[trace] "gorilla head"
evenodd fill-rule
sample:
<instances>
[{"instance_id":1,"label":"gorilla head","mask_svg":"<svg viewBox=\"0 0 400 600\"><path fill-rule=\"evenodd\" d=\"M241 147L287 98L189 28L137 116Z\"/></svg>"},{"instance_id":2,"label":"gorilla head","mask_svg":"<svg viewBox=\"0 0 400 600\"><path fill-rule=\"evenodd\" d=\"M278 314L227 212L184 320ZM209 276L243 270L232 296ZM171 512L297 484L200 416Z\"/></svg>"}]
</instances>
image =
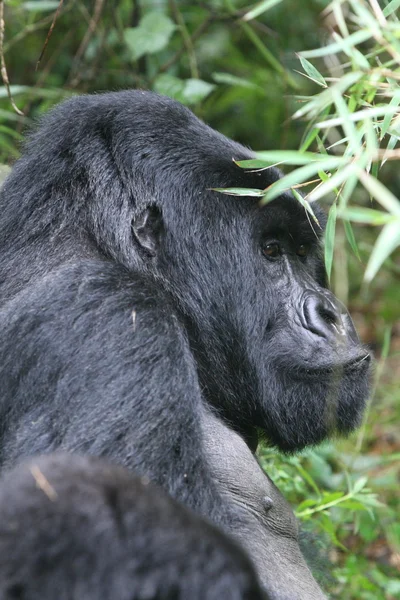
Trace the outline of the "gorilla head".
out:
<instances>
[{"instance_id":1,"label":"gorilla head","mask_svg":"<svg viewBox=\"0 0 400 600\"><path fill-rule=\"evenodd\" d=\"M93 247L103 259L123 266L128 272L141 273L156 283L186 332L204 398L249 441L260 428L271 443L284 450L295 451L336 433L346 434L358 426L369 390L369 354L360 344L348 313L326 287L319 237L321 232L312 227L302 206L288 193L262 208L253 197L234 198L212 191L216 187L266 188L281 175L274 167L258 173L241 170L232 160L250 159L253 153L209 128L178 102L150 93L137 91L75 98L55 109L27 145L23 161L16 165L3 197L18 184L25 192L23 210L4 205L7 240L7 266L11 274L15 260L25 260L22 278L19 266L13 269L12 294L29 279L72 257L93 255ZM46 169L46 176L30 190L38 163ZM29 245L29 258L23 259L24 251L18 240ZM321 224L325 221L320 208L314 207Z\"/></svg>"}]
</instances>

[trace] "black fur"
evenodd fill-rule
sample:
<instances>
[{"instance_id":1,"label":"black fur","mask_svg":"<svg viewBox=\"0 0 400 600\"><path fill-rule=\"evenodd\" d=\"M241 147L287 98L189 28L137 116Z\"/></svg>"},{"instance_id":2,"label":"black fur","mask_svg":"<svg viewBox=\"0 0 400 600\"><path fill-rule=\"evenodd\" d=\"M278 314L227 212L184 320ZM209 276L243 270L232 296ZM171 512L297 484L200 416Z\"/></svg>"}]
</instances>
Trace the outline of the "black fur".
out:
<instances>
[{"instance_id":1,"label":"black fur","mask_svg":"<svg viewBox=\"0 0 400 600\"><path fill-rule=\"evenodd\" d=\"M159 489L135 477L127 470L111 466L102 460L60 454L36 459L19 466L0 480L0 600L163 600L262 600L263 596L249 561L242 551L214 527L179 505Z\"/></svg>"},{"instance_id":2,"label":"black fur","mask_svg":"<svg viewBox=\"0 0 400 600\"><path fill-rule=\"evenodd\" d=\"M329 435L349 432L359 423L368 390L368 356L359 343L349 317L326 288L318 237L301 205L288 193L263 208L253 198L235 198L212 191L213 187L266 187L281 176L275 168L252 174L241 169L231 160L251 158L253 153L207 127L187 109L172 100L145 92L136 91L74 98L52 111L31 138L0 193L0 465L12 465L19 457L62 449L109 457L151 479L193 509L232 530L236 512L215 486L201 439L207 405L255 447L260 429L271 443L289 452L321 441ZM309 251L305 258L297 255L302 245ZM321 222L324 214L314 207Z\"/></svg>"}]
</instances>

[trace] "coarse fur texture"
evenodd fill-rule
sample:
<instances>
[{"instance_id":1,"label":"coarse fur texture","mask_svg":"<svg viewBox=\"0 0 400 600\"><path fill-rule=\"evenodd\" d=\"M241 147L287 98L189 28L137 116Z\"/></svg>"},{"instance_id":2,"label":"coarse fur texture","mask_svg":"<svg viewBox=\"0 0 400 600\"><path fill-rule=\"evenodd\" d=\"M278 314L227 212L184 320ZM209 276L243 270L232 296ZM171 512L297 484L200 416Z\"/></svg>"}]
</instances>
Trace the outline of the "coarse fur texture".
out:
<instances>
[{"instance_id":1,"label":"coarse fur texture","mask_svg":"<svg viewBox=\"0 0 400 600\"><path fill-rule=\"evenodd\" d=\"M181 506L160 489L134 476L128 470L113 466L101 459L60 454L33 459L5 474L0 480L0 600L178 600L265 600L250 562L242 550L212 525Z\"/></svg>"},{"instance_id":2,"label":"coarse fur texture","mask_svg":"<svg viewBox=\"0 0 400 600\"><path fill-rule=\"evenodd\" d=\"M162 486L169 494L226 529L235 530L236 509L216 486L203 441L204 408L209 407L254 449L261 430L271 445L292 452L336 434L347 434L359 424L368 393L369 355L359 342L347 312L326 288L320 245L321 230L311 224L302 206L288 193L263 208L251 197L234 198L211 190L215 187L267 187L281 176L274 167L258 173L242 170L232 161L253 157L250 151L209 128L178 102L147 92L133 91L75 98L55 108L32 135L0 194L0 464L8 467L24 456L61 449L109 457ZM321 224L325 221L321 209L314 207ZM292 598L302 598L301 582Z\"/></svg>"}]
</instances>

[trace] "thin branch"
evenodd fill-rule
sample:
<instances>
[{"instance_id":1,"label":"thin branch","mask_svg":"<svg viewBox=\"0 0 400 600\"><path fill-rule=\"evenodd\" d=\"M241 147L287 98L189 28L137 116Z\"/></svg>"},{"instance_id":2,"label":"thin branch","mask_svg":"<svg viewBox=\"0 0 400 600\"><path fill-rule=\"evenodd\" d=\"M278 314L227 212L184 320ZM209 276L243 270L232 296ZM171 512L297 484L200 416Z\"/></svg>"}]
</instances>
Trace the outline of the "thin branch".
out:
<instances>
[{"instance_id":1,"label":"thin branch","mask_svg":"<svg viewBox=\"0 0 400 600\"><path fill-rule=\"evenodd\" d=\"M1 75L2 79L7 91L8 97L13 108L16 113L21 116L24 116L24 114L16 105L12 97L10 86L4 55L4 47L3 49L4 39L5 26L4 15L4 0L0 0L0 55Z\"/></svg>"},{"instance_id":2,"label":"thin branch","mask_svg":"<svg viewBox=\"0 0 400 600\"><path fill-rule=\"evenodd\" d=\"M38 61L37 61L35 70L37 71L48 44L54 28L57 19L60 12L61 11L64 0L59 0L59 3L50 27L43 47L40 55Z\"/></svg>"},{"instance_id":3,"label":"thin branch","mask_svg":"<svg viewBox=\"0 0 400 600\"><path fill-rule=\"evenodd\" d=\"M73 88L77 86L81 78L80 74L78 72L79 64L83 56L86 51L92 37L96 30L98 23L100 19L103 8L104 8L105 0L96 0L94 8L93 15L89 22L89 24L84 37L74 58L74 61L70 77L70 84Z\"/></svg>"},{"instance_id":4,"label":"thin branch","mask_svg":"<svg viewBox=\"0 0 400 600\"><path fill-rule=\"evenodd\" d=\"M193 44L193 41L189 33L184 20L178 6L176 0L170 0L169 2L171 9L171 11L179 27L182 36L183 42L187 52L189 60L191 75L194 79L199 79L199 73L196 56Z\"/></svg>"}]
</instances>

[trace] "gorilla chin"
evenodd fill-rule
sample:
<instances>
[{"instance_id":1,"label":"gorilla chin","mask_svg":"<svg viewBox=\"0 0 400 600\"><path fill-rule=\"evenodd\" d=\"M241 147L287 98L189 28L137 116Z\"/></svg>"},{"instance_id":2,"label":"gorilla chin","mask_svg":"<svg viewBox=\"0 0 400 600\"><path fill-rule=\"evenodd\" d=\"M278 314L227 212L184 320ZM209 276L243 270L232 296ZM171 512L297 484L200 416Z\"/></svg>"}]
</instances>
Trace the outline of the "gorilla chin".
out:
<instances>
[{"instance_id":1,"label":"gorilla chin","mask_svg":"<svg viewBox=\"0 0 400 600\"><path fill-rule=\"evenodd\" d=\"M322 368L318 367L308 369L291 367L290 369L278 368L275 373L276 382L270 389L286 390L285 395L278 400L267 397L268 416L261 426L266 433L269 442L284 452L293 453L303 449L308 446L313 446L338 435L345 437L350 434L360 425L370 390L371 368L371 354L364 354L363 358L340 366ZM273 426L271 428L270 405L277 407L272 416ZM294 416L299 414L303 415L301 421Z\"/></svg>"}]
</instances>

